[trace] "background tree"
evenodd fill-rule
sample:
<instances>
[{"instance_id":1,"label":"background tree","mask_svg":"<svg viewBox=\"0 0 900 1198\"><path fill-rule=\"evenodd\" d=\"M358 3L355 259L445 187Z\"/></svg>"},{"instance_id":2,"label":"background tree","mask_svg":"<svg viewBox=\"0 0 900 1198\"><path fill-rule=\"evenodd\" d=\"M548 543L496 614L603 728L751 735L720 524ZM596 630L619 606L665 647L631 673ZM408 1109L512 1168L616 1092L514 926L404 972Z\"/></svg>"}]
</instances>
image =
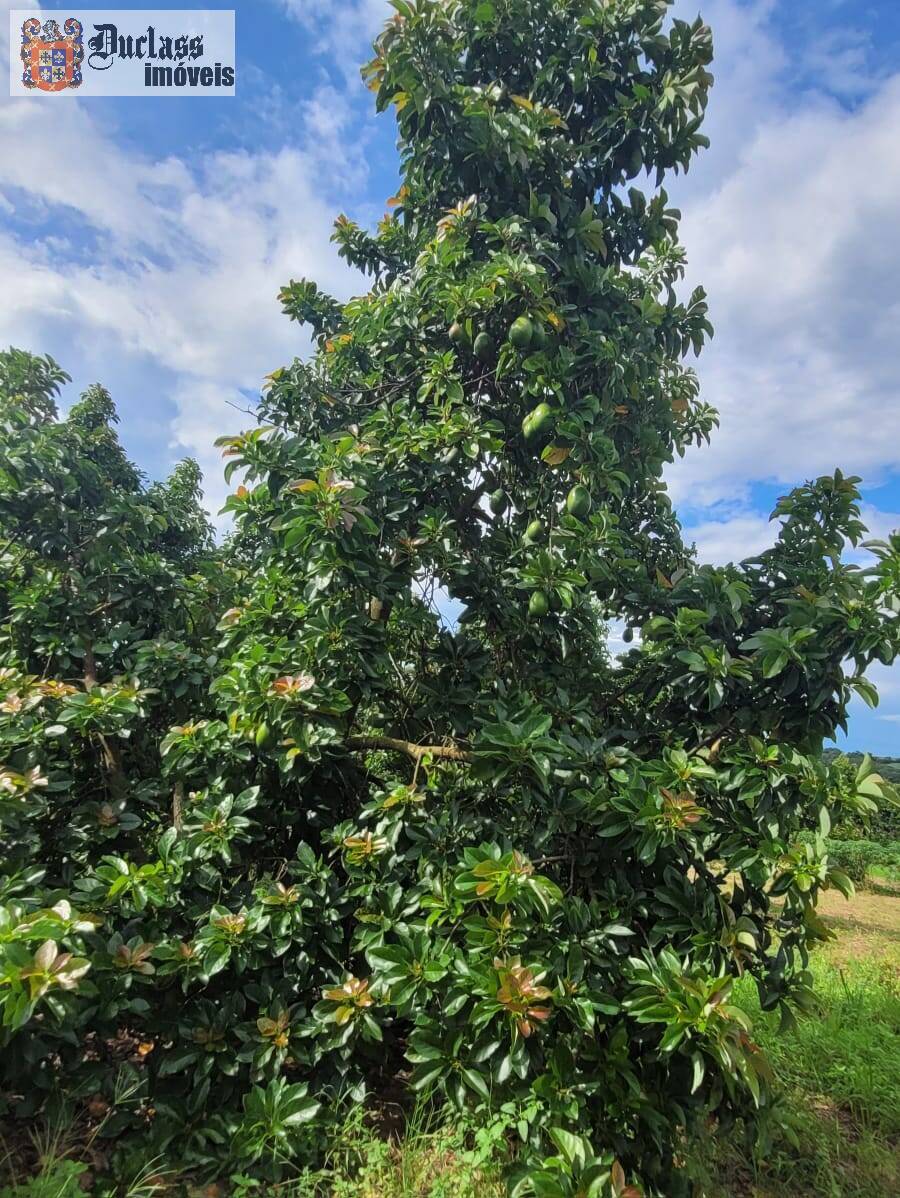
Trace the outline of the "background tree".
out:
<instances>
[{"instance_id":1,"label":"background tree","mask_svg":"<svg viewBox=\"0 0 900 1198\"><path fill-rule=\"evenodd\" d=\"M102 975L110 997L103 1027L152 1046L134 1073L153 1131L119 1103L115 1128L136 1127L157 1148L177 1138L182 1159L221 1168L221 1145L263 1169L313 1152L342 1099L408 1092L506 1113L523 1147L518 1193L568 1193L540 1160L552 1141L581 1162L592 1193L685 1193L675 1149L695 1120L746 1115L766 1100L767 1068L742 1014L727 1001L734 976L750 971L767 1010L808 1006L808 947L825 934L814 907L822 886L850 887L823 847L834 806L867 808L880 786L865 762L849 785L821 756L854 694L876 701L863 670L896 654L900 537L877 545L867 570L840 560L862 537L855 478L821 477L781 500L775 546L742 566L699 567L684 543L661 476L667 462L708 437L716 421L684 360L710 333L703 291L678 297L685 258L662 180L706 143L699 129L710 83L711 35L704 23L667 22L664 0L400 0L366 73L379 105L396 111L404 181L375 234L338 219L338 251L372 278L370 291L342 306L305 280L282 290L285 312L312 327L316 353L271 375L258 428L221 439L230 474L245 480L230 499L243 575L221 621L213 695L219 716L176 725L161 743L165 778L186 795L185 810L144 859L160 886L145 906L94 866L77 880L83 909L127 940L121 972L109 967L99 933L73 931L72 945L94 966L70 1002L83 1028L102 1026L89 987ZM52 1060L30 1025L22 1033L42 1080L64 1060L75 1092L97 1086L113 1102L113 1079L56 1039ZM609 658L606 625L615 617L641 640L620 662ZM153 995L145 1010L122 999L131 980ZM447 596L465 606L457 625L445 616Z\"/></svg>"},{"instance_id":2,"label":"background tree","mask_svg":"<svg viewBox=\"0 0 900 1198\"><path fill-rule=\"evenodd\" d=\"M222 588L214 571L212 530L199 505L199 469L193 461L182 462L167 482L148 488L123 451L115 434L116 410L106 390L95 385L59 420L54 397L68 376L51 360L12 350L0 353L0 866L0 900L26 894L26 907L5 910L6 935L33 907L63 899L88 868L133 881L180 800L160 775L158 744L173 718L204 704L211 664L201 653L204 638L214 626ZM28 995L41 985L19 986L20 970L31 964L14 948L1 992L6 1023L17 1027L34 1009ZM45 939L94 926L67 913L40 917L26 937ZM11 1076L26 1076L35 1060L8 1050ZM32 1093L25 1108L39 1104L41 1095Z\"/></svg>"}]
</instances>

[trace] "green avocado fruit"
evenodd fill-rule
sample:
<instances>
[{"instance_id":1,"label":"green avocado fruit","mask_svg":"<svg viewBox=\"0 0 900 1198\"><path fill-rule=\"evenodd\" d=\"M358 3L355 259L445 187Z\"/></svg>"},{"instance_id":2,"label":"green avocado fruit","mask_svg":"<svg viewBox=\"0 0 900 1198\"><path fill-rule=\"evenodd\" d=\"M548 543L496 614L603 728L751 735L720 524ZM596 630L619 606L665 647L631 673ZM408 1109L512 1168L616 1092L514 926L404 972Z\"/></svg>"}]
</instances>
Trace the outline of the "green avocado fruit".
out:
<instances>
[{"instance_id":1,"label":"green avocado fruit","mask_svg":"<svg viewBox=\"0 0 900 1198\"><path fill-rule=\"evenodd\" d=\"M258 749L268 749L274 742L274 736L270 728L267 723L263 722L257 726L255 737L255 743Z\"/></svg>"},{"instance_id":2,"label":"green avocado fruit","mask_svg":"<svg viewBox=\"0 0 900 1198\"><path fill-rule=\"evenodd\" d=\"M534 323L532 332L531 347L537 352L545 351L550 345L550 337L544 325L538 323Z\"/></svg>"},{"instance_id":3,"label":"green avocado fruit","mask_svg":"<svg viewBox=\"0 0 900 1198\"><path fill-rule=\"evenodd\" d=\"M528 613L530 618L536 619L545 617L548 613L550 608L550 603L547 594L542 591L536 591L531 594L528 607Z\"/></svg>"},{"instance_id":4,"label":"green avocado fruit","mask_svg":"<svg viewBox=\"0 0 900 1198\"><path fill-rule=\"evenodd\" d=\"M506 512L509 505L509 501L505 492L501 489L497 489L489 496L489 508L492 514L499 516Z\"/></svg>"},{"instance_id":5,"label":"green avocado fruit","mask_svg":"<svg viewBox=\"0 0 900 1198\"><path fill-rule=\"evenodd\" d=\"M542 402L535 407L531 412L527 414L522 423L522 430L526 441L530 441L549 431L553 421L553 413L548 403Z\"/></svg>"},{"instance_id":6,"label":"green avocado fruit","mask_svg":"<svg viewBox=\"0 0 900 1198\"><path fill-rule=\"evenodd\" d=\"M592 504L591 496L586 487L581 484L575 484L568 493L565 503L567 512L577 519L582 520L589 514Z\"/></svg>"},{"instance_id":7,"label":"green avocado fruit","mask_svg":"<svg viewBox=\"0 0 900 1198\"><path fill-rule=\"evenodd\" d=\"M458 322L453 322L449 328L448 333L449 339L452 344L456 346L463 346L467 343L468 339L466 332L462 324Z\"/></svg>"},{"instance_id":8,"label":"green avocado fruit","mask_svg":"<svg viewBox=\"0 0 900 1198\"><path fill-rule=\"evenodd\" d=\"M530 544L542 540L544 536L545 530L543 522L539 519L535 519L529 523L525 531L524 538L525 542Z\"/></svg>"},{"instance_id":9,"label":"green avocado fruit","mask_svg":"<svg viewBox=\"0 0 900 1198\"><path fill-rule=\"evenodd\" d=\"M495 349L492 337L487 333L483 331L476 336L473 345L473 349L476 357L483 362L489 362L494 356Z\"/></svg>"},{"instance_id":10,"label":"green avocado fruit","mask_svg":"<svg viewBox=\"0 0 900 1198\"><path fill-rule=\"evenodd\" d=\"M532 341L533 331L533 326L531 320L526 316L519 316L512 324L509 331L509 342L518 349L524 350L528 348Z\"/></svg>"}]
</instances>

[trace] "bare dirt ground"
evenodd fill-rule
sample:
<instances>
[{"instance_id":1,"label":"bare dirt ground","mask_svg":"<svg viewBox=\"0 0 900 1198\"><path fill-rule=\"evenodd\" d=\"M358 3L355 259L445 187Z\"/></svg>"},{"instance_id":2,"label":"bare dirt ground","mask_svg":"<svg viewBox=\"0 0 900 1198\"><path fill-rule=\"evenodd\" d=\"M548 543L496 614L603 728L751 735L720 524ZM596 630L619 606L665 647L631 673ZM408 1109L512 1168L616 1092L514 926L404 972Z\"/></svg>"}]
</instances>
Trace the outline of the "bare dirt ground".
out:
<instances>
[{"instance_id":1,"label":"bare dirt ground","mask_svg":"<svg viewBox=\"0 0 900 1198\"><path fill-rule=\"evenodd\" d=\"M838 961L857 958L878 956L882 951L888 959L894 958L900 965L900 894L872 893L860 890L848 901L837 890L829 890L819 895L817 910L829 927L838 935L838 939L828 949L829 958Z\"/></svg>"}]
</instances>

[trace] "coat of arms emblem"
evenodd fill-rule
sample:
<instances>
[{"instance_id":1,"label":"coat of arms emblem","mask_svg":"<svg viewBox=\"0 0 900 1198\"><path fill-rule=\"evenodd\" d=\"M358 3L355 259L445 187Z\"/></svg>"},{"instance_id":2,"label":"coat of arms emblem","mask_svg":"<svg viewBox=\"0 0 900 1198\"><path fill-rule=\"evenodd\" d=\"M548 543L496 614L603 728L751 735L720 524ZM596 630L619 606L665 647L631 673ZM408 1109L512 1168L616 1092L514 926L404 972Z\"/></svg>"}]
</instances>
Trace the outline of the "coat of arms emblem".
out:
<instances>
[{"instance_id":1,"label":"coat of arms emblem","mask_svg":"<svg viewBox=\"0 0 900 1198\"><path fill-rule=\"evenodd\" d=\"M37 18L30 18L22 24L22 45L20 55L25 68L21 79L25 87L50 92L81 86L82 80L81 65L84 55L82 39L83 25L75 18L65 20L62 32L57 21L49 18L43 25Z\"/></svg>"}]
</instances>

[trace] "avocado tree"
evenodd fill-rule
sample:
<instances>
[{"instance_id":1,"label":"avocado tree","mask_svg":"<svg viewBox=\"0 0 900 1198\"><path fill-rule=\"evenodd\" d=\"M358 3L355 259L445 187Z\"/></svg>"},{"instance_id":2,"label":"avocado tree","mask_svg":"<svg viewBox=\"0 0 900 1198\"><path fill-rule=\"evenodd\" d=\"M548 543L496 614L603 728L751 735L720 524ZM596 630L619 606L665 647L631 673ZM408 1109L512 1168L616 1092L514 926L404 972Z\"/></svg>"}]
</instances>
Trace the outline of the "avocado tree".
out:
<instances>
[{"instance_id":1,"label":"avocado tree","mask_svg":"<svg viewBox=\"0 0 900 1198\"><path fill-rule=\"evenodd\" d=\"M834 803L867 804L878 783L865 768L851 791L834 785L820 748L842 726L852 694L875 700L862 672L871 660L891 661L896 647L898 542L877 546L868 571L841 563L842 550L862 537L854 478L819 478L779 502L780 531L772 549L741 566L697 568L660 481L665 463L708 437L715 420L683 359L711 333L703 292L678 297L685 258L662 180L706 143L699 130L710 84L711 33L701 22L664 25L665 3L398 3L364 76L399 124L403 182L375 235L341 217L334 235L341 255L373 278L370 292L342 306L305 280L283 289L285 312L312 328L316 355L275 372L263 402L264 426L222 444L248 478L230 506L245 525L269 527L272 547L230 629L230 671L215 684L235 727L250 730L280 770L301 836L327 857L343 898L341 958L311 1017L329 1030L310 1059L310 1077L378 1086L411 1066L410 1088L461 1104L514 1104L521 1136L536 1148L547 1126L585 1130L648 1188L674 1194L673 1147L685 1124L712 1111L722 1118L766 1100L767 1066L728 991L742 971L757 977L763 1005L788 1019L808 1002L807 949L824 931L814 912L820 887L849 885L818 844L796 846L801 827L827 832ZM611 661L605 631L612 618L641 633L640 648ZM456 627L440 614L448 596L465 607Z\"/></svg>"},{"instance_id":2,"label":"avocado tree","mask_svg":"<svg viewBox=\"0 0 900 1198\"><path fill-rule=\"evenodd\" d=\"M0 354L0 891L0 924L0 1023L8 1033L26 1023L45 996L54 1010L58 992L72 991L89 966L61 943L73 934L94 932L103 920L73 909L73 888L91 870L95 890L126 890L141 907L158 883L146 849L170 823L181 796L160 775L159 742L179 712L187 715L205 701L211 663L203 656L204 638L215 626L223 588L212 566L212 531L199 505L199 469L191 460L179 464L167 482L149 487L127 459L115 435L116 411L107 391L95 385L60 420L54 397L68 377L52 360L9 349ZM6 1082L15 1090L52 1048L38 1037L3 1049ZM28 1092L21 1113L33 1113L43 1096L39 1085Z\"/></svg>"},{"instance_id":3,"label":"avocado tree","mask_svg":"<svg viewBox=\"0 0 900 1198\"><path fill-rule=\"evenodd\" d=\"M676 1149L695 1122L748 1116L769 1098L768 1067L729 991L742 972L757 979L762 1005L787 1021L809 1004L808 950L826 933L814 910L821 887L850 888L824 849L833 807L868 808L880 784L865 764L849 786L821 756L854 695L876 702L865 668L897 652L900 537L876 545L865 570L841 559L863 537L855 478L820 477L781 499L773 548L740 566L698 567L668 500L661 472L674 457L707 440L717 420L684 359L711 334L703 291L678 295L685 259L662 180L700 150L712 50L707 26L667 20L666 0L399 0L364 77L398 125L403 182L374 234L341 216L334 231L339 253L371 278L369 292L342 305L304 279L282 289L285 313L311 328L315 353L271 374L256 428L220 439L238 488L229 501L242 577L220 620L212 704L174 726L161 743L164 778L185 804L143 859L163 877L158 901L139 907L92 866L77 881L83 909L126 943L129 967L105 973L112 995L139 981L144 1005L118 1006L119 1031L150 1046L134 1069L140 1112L117 1106L114 1125L213 1169L224 1151L264 1169L317 1152L317 1135L346 1102L397 1094L505 1114L522 1148L518 1193L685 1193ZM114 1079L56 1042L82 1094L94 1087L114 1106ZM88 1029L101 1019L90 989L96 969L73 984L71 1016ZM617 661L608 650L608 623L621 619L633 648ZM73 932L74 951L105 966L96 933Z\"/></svg>"}]
</instances>

